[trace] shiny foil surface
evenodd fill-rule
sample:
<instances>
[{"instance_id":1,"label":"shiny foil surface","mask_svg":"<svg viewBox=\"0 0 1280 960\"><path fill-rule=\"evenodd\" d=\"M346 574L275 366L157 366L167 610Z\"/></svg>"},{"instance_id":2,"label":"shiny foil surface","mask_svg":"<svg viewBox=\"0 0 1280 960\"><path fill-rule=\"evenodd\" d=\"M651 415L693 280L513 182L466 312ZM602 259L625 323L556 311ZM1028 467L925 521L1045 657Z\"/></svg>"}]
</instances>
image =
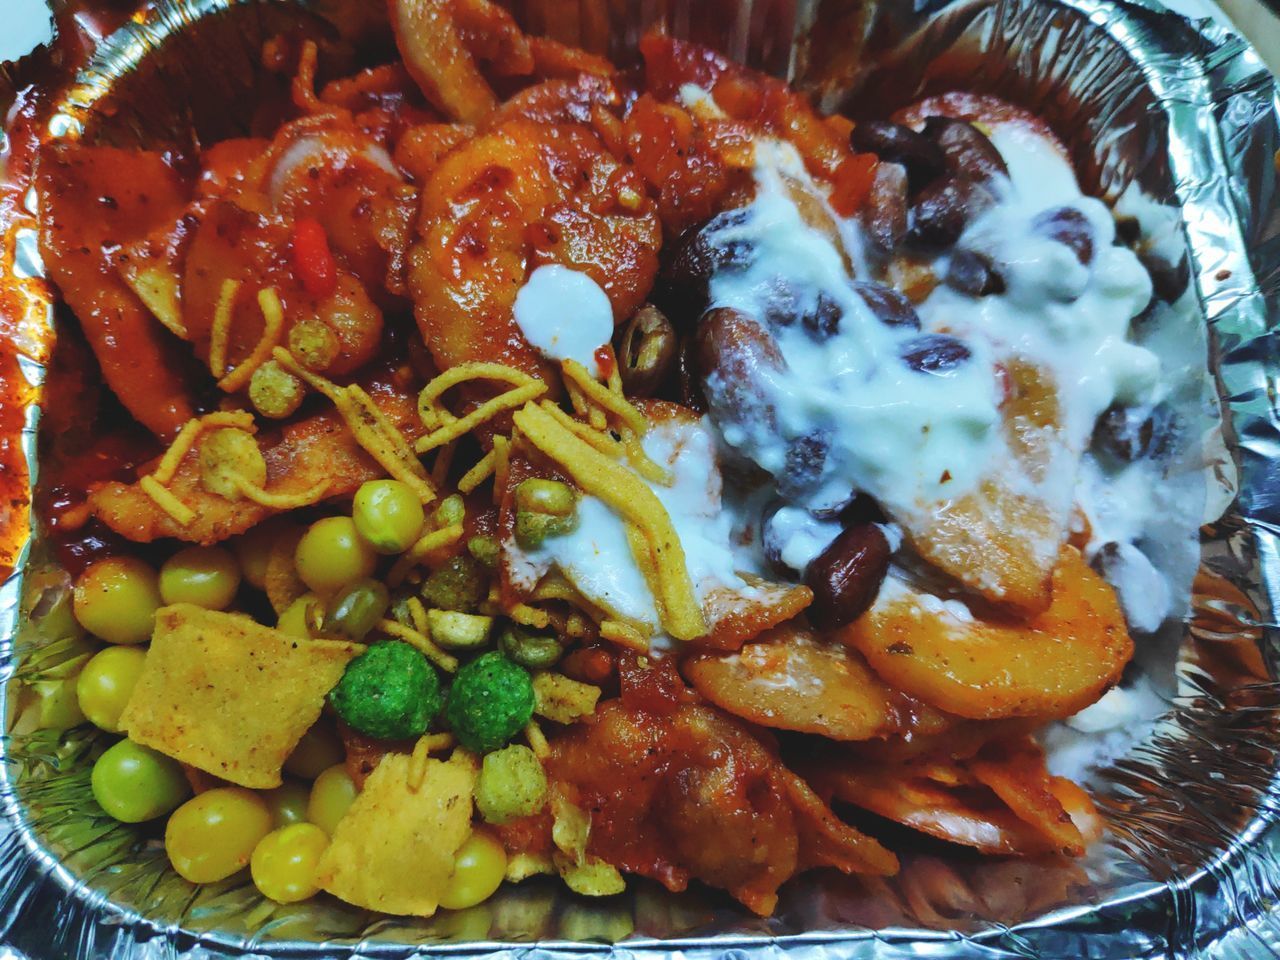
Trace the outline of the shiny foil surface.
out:
<instances>
[{"instance_id":1,"label":"shiny foil surface","mask_svg":"<svg viewBox=\"0 0 1280 960\"><path fill-rule=\"evenodd\" d=\"M881 0L525 0L514 5L527 27L627 60L642 30L659 23L810 88L826 108L880 116L925 94L960 88L999 94L1042 115L1072 150L1085 191L1113 200L1134 189L1180 216L1191 276L1187 337L1206 337L1229 453L1210 483L1227 513L1202 529L1200 562L1189 618L1145 639L1142 666L1170 698L1152 737L1094 779L1093 790L1110 832L1081 862L984 858L931 846L903 857L902 874L889 880L811 873L784 888L777 915L762 920L702 890L676 895L634 879L625 895L593 901L573 896L553 882L528 881L473 909L420 920L374 917L327 898L285 908L260 899L245 875L197 889L169 872L161 845L97 813L87 787L95 738L84 730L6 735L0 781L0 956L78 960L96 957L496 955L514 948L540 959L612 951L645 957L931 957L1280 957L1280 783L1280 637L1273 610L1280 585L1280 417L1275 401L1280 345L1269 329L1280 308L1280 205L1276 200L1280 124L1274 80L1248 45L1216 23L1191 23L1149 0ZM311 3L174 0L147 8L103 40L58 105L46 132L129 146L206 143L243 132L249 108L281 82L260 67L260 45L277 32L300 27L323 41L322 60L338 69L375 63L392 51L373 0L315 0ZM18 344L17 374L0 371L17 436L30 478L35 479L40 386L52 311L29 223L12 232L0 289L0 333ZM49 570L38 537L20 545L19 568L0 588L0 694L11 718L18 689L53 674L68 652L29 625L66 593L65 576ZM0 96L23 83L19 64L0 67ZM23 524L28 497L18 497L1 525Z\"/></svg>"}]
</instances>

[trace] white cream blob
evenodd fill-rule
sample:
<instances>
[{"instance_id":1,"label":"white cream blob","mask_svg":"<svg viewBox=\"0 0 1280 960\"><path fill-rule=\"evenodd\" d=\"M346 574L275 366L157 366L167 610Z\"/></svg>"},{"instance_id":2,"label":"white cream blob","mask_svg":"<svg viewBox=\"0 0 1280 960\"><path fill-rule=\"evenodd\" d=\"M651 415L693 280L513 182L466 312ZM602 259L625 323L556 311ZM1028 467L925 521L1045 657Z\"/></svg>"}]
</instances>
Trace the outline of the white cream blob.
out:
<instances>
[{"instance_id":1,"label":"white cream blob","mask_svg":"<svg viewBox=\"0 0 1280 960\"><path fill-rule=\"evenodd\" d=\"M715 439L705 419L693 422L669 420L652 425L641 444L652 460L670 468L675 482L670 486L648 483L670 517L685 554L686 567L699 602L714 589L726 587L745 593L753 592L737 574L732 537L733 516L721 509L721 476L716 462ZM578 524L571 533L547 539L538 550L523 554L529 565L517 564L512 569L524 569L523 578L538 577L554 566L587 598L618 618L644 623L658 631L659 619L653 595L632 555L622 519L600 500L590 495L579 498Z\"/></svg>"},{"instance_id":2,"label":"white cream blob","mask_svg":"<svg viewBox=\"0 0 1280 960\"><path fill-rule=\"evenodd\" d=\"M514 319L526 340L545 357L553 361L574 360L598 375L596 351L611 340L613 329L612 307L606 292L587 274L559 265L538 266L530 275L517 294L514 306Z\"/></svg>"}]
</instances>

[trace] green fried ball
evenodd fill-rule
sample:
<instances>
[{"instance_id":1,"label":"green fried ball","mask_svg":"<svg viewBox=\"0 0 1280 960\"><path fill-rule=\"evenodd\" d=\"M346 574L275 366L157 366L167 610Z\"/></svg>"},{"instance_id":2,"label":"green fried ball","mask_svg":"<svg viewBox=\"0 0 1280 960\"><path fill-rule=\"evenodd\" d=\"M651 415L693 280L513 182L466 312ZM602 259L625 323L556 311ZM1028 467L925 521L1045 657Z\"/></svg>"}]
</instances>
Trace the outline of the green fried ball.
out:
<instances>
[{"instance_id":1,"label":"green fried ball","mask_svg":"<svg viewBox=\"0 0 1280 960\"><path fill-rule=\"evenodd\" d=\"M534 692L529 672L496 652L488 652L460 668L454 679L446 708L446 718L458 741L473 751L486 753L504 745L525 727L531 718L534 704Z\"/></svg>"},{"instance_id":2,"label":"green fried ball","mask_svg":"<svg viewBox=\"0 0 1280 960\"><path fill-rule=\"evenodd\" d=\"M351 727L375 739L396 740L421 737L441 708L444 700L438 673L421 653L402 641L392 640L375 643L348 665L342 678L329 694L329 701L340 717Z\"/></svg>"}]
</instances>

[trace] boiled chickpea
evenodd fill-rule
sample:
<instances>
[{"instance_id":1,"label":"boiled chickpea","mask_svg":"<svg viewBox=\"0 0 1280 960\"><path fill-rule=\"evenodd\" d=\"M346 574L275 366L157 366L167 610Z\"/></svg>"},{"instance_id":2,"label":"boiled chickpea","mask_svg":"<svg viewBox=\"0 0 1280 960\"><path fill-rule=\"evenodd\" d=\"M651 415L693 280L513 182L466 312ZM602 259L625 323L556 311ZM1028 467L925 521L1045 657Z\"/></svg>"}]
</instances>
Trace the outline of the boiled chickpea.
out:
<instances>
[{"instance_id":1,"label":"boiled chickpea","mask_svg":"<svg viewBox=\"0 0 1280 960\"><path fill-rule=\"evenodd\" d=\"M338 823L348 811L358 795L358 790L343 764L338 764L327 769L317 777L311 791L307 809L307 819L324 830L331 837Z\"/></svg>"},{"instance_id":2,"label":"boiled chickpea","mask_svg":"<svg viewBox=\"0 0 1280 960\"><path fill-rule=\"evenodd\" d=\"M329 842L329 837L321 828L309 823L295 823L272 831L259 842L253 852L250 865L253 882L262 895L278 903L294 903L313 897L320 890L315 880L316 867Z\"/></svg>"},{"instance_id":3,"label":"boiled chickpea","mask_svg":"<svg viewBox=\"0 0 1280 960\"><path fill-rule=\"evenodd\" d=\"M105 812L116 820L127 823L139 823L164 815L179 805L190 794L190 788L179 763L155 751L126 739L115 744L103 753L95 763L91 773L91 788L95 799Z\"/></svg>"},{"instance_id":4,"label":"boiled chickpea","mask_svg":"<svg viewBox=\"0 0 1280 960\"><path fill-rule=\"evenodd\" d=\"M230 551L220 547L193 546L181 550L168 559L161 567L159 578L160 594L166 604L188 603L212 610L224 610L230 606L239 587L241 576L239 565Z\"/></svg>"},{"instance_id":5,"label":"boiled chickpea","mask_svg":"<svg viewBox=\"0 0 1280 960\"><path fill-rule=\"evenodd\" d=\"M256 589L265 590L267 569L272 548L277 541L285 539L295 531L295 525L284 517L275 517L253 527L243 535L234 539L231 544L238 560L244 580Z\"/></svg>"},{"instance_id":6,"label":"boiled chickpea","mask_svg":"<svg viewBox=\"0 0 1280 960\"><path fill-rule=\"evenodd\" d=\"M113 733L119 732L119 719L141 675L146 658L145 651L136 647L107 647L95 655L85 665L76 682L76 693L81 711L88 720L103 730Z\"/></svg>"},{"instance_id":7,"label":"boiled chickpea","mask_svg":"<svg viewBox=\"0 0 1280 960\"><path fill-rule=\"evenodd\" d=\"M310 590L320 594L330 594L355 581L369 577L373 574L378 557L372 546L360 536L351 517L329 517L313 523L300 540L295 552L295 564L300 577Z\"/></svg>"},{"instance_id":8,"label":"boiled chickpea","mask_svg":"<svg viewBox=\"0 0 1280 960\"><path fill-rule=\"evenodd\" d=\"M454 871L440 900L440 905L446 909L459 910L472 907L486 900L496 892L506 876L507 856L504 847L493 835L483 830L474 830L455 854Z\"/></svg>"},{"instance_id":9,"label":"boiled chickpea","mask_svg":"<svg viewBox=\"0 0 1280 960\"><path fill-rule=\"evenodd\" d=\"M353 518L357 531L381 554L393 554L403 552L415 542L421 532L426 517L421 502L406 483L396 480L377 480L364 483L355 494L353 505Z\"/></svg>"},{"instance_id":10,"label":"boiled chickpea","mask_svg":"<svg viewBox=\"0 0 1280 960\"><path fill-rule=\"evenodd\" d=\"M287 780L279 787L265 791L261 795L271 812L273 828L280 828L293 824L306 822L306 811L310 793L309 785L295 780Z\"/></svg>"},{"instance_id":11,"label":"boiled chickpea","mask_svg":"<svg viewBox=\"0 0 1280 960\"><path fill-rule=\"evenodd\" d=\"M308 780L313 780L329 768L342 763L345 757L345 750L340 740L329 724L323 721L315 724L304 734L284 764L284 772Z\"/></svg>"},{"instance_id":12,"label":"boiled chickpea","mask_svg":"<svg viewBox=\"0 0 1280 960\"><path fill-rule=\"evenodd\" d=\"M209 790L193 798L173 812L167 824L165 834L165 848L172 865L181 876L193 883L212 883L229 877L249 864L254 849L271 830L271 813L265 801L252 791L238 787L223 787Z\"/></svg>"},{"instance_id":13,"label":"boiled chickpea","mask_svg":"<svg viewBox=\"0 0 1280 960\"><path fill-rule=\"evenodd\" d=\"M162 603L156 572L147 564L136 558L114 557L97 561L86 569L75 585L73 606L76 618L86 630L110 643L135 644L149 640L153 629L155 613Z\"/></svg>"}]
</instances>

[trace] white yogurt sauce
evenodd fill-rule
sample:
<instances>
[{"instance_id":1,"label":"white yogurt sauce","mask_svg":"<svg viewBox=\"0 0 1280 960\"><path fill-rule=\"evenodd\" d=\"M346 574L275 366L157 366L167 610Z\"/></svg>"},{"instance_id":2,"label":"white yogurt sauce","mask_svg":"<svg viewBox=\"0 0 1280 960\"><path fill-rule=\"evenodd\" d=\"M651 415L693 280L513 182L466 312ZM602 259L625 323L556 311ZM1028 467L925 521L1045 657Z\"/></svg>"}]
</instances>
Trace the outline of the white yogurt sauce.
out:
<instances>
[{"instance_id":1,"label":"white yogurt sauce","mask_svg":"<svg viewBox=\"0 0 1280 960\"><path fill-rule=\"evenodd\" d=\"M613 329L613 315L611 303L605 292L588 274L555 264L536 267L517 294L514 306L514 319L526 340L545 357L553 361L574 360L598 375L596 351L611 340Z\"/></svg>"},{"instance_id":2,"label":"white yogurt sauce","mask_svg":"<svg viewBox=\"0 0 1280 960\"><path fill-rule=\"evenodd\" d=\"M652 426L642 442L646 453L657 463L669 466L675 479L670 487L649 483L668 513L685 553L686 566L699 602L717 587L729 587L744 593L753 592L737 574L732 540L732 516L721 508L721 478L715 457L715 439L705 419L695 422L665 421ZM522 579L537 578L554 566L586 597L615 616L659 628L659 619L653 595L631 553L622 519L597 498L587 495L579 499L577 527L569 534L548 538L538 550L523 554L529 566L519 565Z\"/></svg>"},{"instance_id":3,"label":"white yogurt sauce","mask_svg":"<svg viewBox=\"0 0 1280 960\"><path fill-rule=\"evenodd\" d=\"M771 296L781 283L792 291L802 309L812 309L820 296L835 304L842 314L835 332L819 341L798 323L771 330L785 364L781 371L759 370L763 409L718 418L726 442L776 476L786 469L788 449L796 440L818 434L829 444L819 475L794 505L812 510L828 509L845 501L855 488L869 493L890 508L953 497L970 488L999 444L996 384L990 352L982 342L971 343L972 358L939 375L913 371L899 357L917 331L881 323L854 290L846 260L847 245L805 221L790 192L799 189L820 203L823 196L809 178L792 146L763 141L756 146L757 194L741 223L717 230L712 242L745 245L753 252L747 269L716 272L710 286L712 306L732 308L752 318L766 317ZM797 526L793 557L821 548L823 537L836 528ZM711 376L706 384L713 403L730 386Z\"/></svg>"},{"instance_id":4,"label":"white yogurt sauce","mask_svg":"<svg viewBox=\"0 0 1280 960\"><path fill-rule=\"evenodd\" d=\"M1059 386L1066 440L1073 450L1083 451L1098 416L1116 400L1131 405L1149 402L1157 392L1162 368L1154 353L1127 340L1130 321L1151 299L1151 280L1134 253L1116 244L1113 215L1104 203L1081 194L1072 169L1053 142L1021 124L995 125L989 137L1009 168L1009 181L1000 185L1000 201L969 226L956 246L986 253L997 263L1007 288L1004 294L975 298L940 285L918 309L927 328L948 330L962 337L985 339L1000 355L1021 354L1051 370ZM1071 248L1032 228L1038 214L1065 206L1083 213L1093 232L1093 258L1088 266L1081 263Z\"/></svg>"},{"instance_id":5,"label":"white yogurt sauce","mask_svg":"<svg viewBox=\"0 0 1280 960\"><path fill-rule=\"evenodd\" d=\"M1133 686L1114 688L1093 704L1071 717L1046 729L1040 736L1046 751L1046 764L1051 775L1066 777L1077 782L1087 781L1092 771L1106 766L1123 756L1152 733L1154 721L1168 709L1168 704L1148 681L1140 678Z\"/></svg>"}]
</instances>

